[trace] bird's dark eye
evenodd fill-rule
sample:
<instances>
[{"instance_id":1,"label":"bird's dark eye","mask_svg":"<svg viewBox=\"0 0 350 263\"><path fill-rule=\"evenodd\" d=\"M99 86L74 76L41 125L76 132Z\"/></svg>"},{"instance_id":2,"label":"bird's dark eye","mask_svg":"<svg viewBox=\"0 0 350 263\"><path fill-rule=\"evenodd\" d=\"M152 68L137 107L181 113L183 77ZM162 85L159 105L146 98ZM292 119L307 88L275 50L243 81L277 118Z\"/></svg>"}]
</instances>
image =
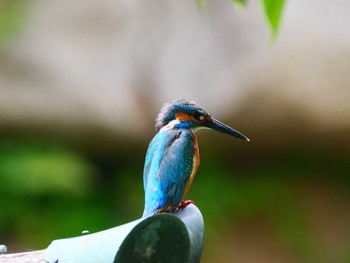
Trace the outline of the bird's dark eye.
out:
<instances>
[{"instance_id":1,"label":"bird's dark eye","mask_svg":"<svg viewBox=\"0 0 350 263\"><path fill-rule=\"evenodd\" d=\"M197 121L199 122L203 122L205 120L205 116L204 116L198 112L197 112L193 114L193 118Z\"/></svg>"}]
</instances>

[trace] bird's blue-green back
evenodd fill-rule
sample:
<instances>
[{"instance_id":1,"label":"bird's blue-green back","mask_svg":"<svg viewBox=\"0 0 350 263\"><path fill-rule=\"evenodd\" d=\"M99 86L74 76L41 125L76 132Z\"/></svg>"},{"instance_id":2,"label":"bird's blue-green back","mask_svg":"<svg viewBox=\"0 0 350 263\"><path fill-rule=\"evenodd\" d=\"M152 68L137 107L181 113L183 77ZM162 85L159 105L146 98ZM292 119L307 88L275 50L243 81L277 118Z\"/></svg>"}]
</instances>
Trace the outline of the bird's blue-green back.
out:
<instances>
[{"instance_id":1,"label":"bird's blue-green back","mask_svg":"<svg viewBox=\"0 0 350 263\"><path fill-rule=\"evenodd\" d=\"M145 217L152 215L157 212L157 210L166 207L169 203L171 208L175 208L181 201L183 197L186 185L192 172L194 152L193 138L194 134L190 129L177 129L165 127L159 131L150 143L146 156L143 179L144 179L145 199L145 209L143 215Z\"/></svg>"}]
</instances>

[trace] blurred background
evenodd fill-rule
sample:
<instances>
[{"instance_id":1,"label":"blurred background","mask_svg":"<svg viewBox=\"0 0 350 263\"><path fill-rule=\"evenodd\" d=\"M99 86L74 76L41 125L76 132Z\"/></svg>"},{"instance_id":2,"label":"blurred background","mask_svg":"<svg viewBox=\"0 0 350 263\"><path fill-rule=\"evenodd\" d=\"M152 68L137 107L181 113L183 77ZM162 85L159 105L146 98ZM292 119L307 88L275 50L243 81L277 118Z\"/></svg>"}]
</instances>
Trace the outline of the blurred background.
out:
<instances>
[{"instance_id":1,"label":"blurred background","mask_svg":"<svg viewBox=\"0 0 350 263\"><path fill-rule=\"evenodd\" d=\"M201 152L201 164L188 198L194 200L202 212L206 224L205 243L202 262L350 262L350 39L349 1L294 0L286 3L280 31L276 40L272 41L259 1L249 1L246 9L234 10L230 0L207 1L207 11L201 15L195 1L81 0L72 1L2 0L0 4L0 244L6 244L10 252L44 249L55 239L76 236L86 229L95 232L138 219L143 211L142 175L144 158L148 145L154 134L154 120L163 103L174 99L185 98L195 101L215 117L247 135L252 141L247 143L206 130L197 133Z\"/></svg>"}]
</instances>

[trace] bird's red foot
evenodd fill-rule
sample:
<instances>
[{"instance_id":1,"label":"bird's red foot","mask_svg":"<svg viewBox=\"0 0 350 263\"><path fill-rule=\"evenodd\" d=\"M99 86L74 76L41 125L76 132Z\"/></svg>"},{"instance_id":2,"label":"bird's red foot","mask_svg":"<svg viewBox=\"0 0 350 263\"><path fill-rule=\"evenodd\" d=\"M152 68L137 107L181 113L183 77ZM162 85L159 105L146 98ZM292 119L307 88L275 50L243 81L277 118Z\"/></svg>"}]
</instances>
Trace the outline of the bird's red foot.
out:
<instances>
[{"instance_id":1,"label":"bird's red foot","mask_svg":"<svg viewBox=\"0 0 350 263\"><path fill-rule=\"evenodd\" d=\"M189 205L190 204L194 204L196 203L190 200L185 200L187 201L183 200L181 202L177 207L178 209L182 209Z\"/></svg>"}]
</instances>

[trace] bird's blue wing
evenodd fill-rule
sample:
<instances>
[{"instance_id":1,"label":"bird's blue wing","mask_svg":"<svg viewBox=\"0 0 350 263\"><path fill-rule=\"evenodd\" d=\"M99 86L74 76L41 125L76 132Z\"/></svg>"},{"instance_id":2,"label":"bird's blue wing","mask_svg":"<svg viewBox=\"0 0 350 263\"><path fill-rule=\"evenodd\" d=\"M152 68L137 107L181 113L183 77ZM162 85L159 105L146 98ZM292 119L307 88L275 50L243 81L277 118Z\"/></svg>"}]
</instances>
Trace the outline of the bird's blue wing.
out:
<instances>
[{"instance_id":1,"label":"bird's blue wing","mask_svg":"<svg viewBox=\"0 0 350 263\"><path fill-rule=\"evenodd\" d=\"M174 137L167 146L165 150L164 155L159 167L158 174L159 181L161 185L164 192L173 203L174 205L178 205L182 199L186 184L192 172L193 167L194 149L192 138L193 134L191 130L183 129L185 130L173 130L170 137Z\"/></svg>"},{"instance_id":2,"label":"bird's blue wing","mask_svg":"<svg viewBox=\"0 0 350 263\"><path fill-rule=\"evenodd\" d=\"M186 184L192 172L193 166L193 162L194 148L192 140L193 132L186 129L171 129L160 131L151 142L147 152L144 170L145 207L144 217L154 214L159 209L164 208L170 200L174 206L178 205L182 199Z\"/></svg>"}]
</instances>

